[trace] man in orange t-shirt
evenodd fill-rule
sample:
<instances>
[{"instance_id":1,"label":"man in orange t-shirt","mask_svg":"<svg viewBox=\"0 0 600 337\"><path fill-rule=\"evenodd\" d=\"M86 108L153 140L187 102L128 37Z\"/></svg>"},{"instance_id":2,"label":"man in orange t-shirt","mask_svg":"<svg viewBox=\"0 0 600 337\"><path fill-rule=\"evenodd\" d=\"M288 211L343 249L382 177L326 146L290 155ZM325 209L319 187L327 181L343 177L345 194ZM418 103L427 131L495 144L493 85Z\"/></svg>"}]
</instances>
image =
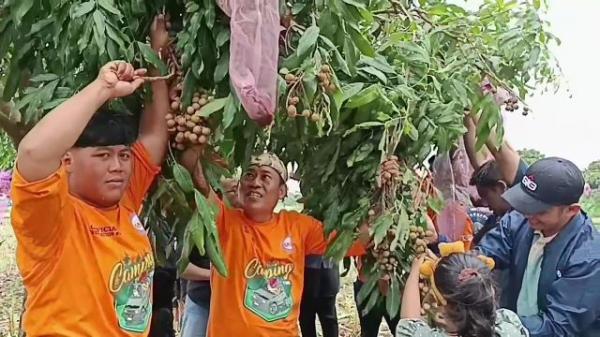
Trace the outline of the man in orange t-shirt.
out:
<instances>
[{"instance_id":1,"label":"man in orange t-shirt","mask_svg":"<svg viewBox=\"0 0 600 337\"><path fill-rule=\"evenodd\" d=\"M169 107L168 91L165 81L152 82L154 100L148 103L141 119L139 134L136 141L135 128L127 118L106 110L103 106L108 100L132 94L144 81L145 70L136 70L126 62L110 62L101 69L97 79L44 117L24 138L19 146L12 188L13 207L12 224L18 241L17 261L28 296L24 317L24 329L28 337L49 336L71 337L148 336L152 307L152 278L154 267L153 253L145 229L136 215L164 157L168 136L164 119ZM165 34L164 20L158 19L154 27L160 24ZM157 29L153 29L153 42L157 42Z\"/></svg>"},{"instance_id":2,"label":"man in orange t-shirt","mask_svg":"<svg viewBox=\"0 0 600 337\"><path fill-rule=\"evenodd\" d=\"M299 337L298 324L299 309L303 288L306 255L323 255L327 245L322 224L312 217L295 212L285 211L274 213L277 202L287 194L286 182L288 177L285 165L273 154L264 154L254 157L240 179L239 186L240 209L229 209L218 199L206 181L198 161L199 151L189 150L182 157L182 164L192 172L197 187L212 200L219 204L220 211L216 220L225 261L230 274L226 279L213 270L211 280L212 292L208 333L208 337L234 336L255 337ZM364 255L364 245L368 240L368 231L363 228L360 241L351 248L349 255Z\"/></svg>"}]
</instances>

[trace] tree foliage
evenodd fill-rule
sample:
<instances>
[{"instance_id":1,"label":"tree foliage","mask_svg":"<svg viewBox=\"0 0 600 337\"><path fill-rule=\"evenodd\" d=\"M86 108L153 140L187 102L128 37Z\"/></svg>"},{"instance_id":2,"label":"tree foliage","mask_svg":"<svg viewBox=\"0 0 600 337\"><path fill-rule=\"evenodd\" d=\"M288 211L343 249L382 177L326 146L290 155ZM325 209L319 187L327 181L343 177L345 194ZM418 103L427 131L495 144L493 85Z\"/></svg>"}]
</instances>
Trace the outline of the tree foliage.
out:
<instances>
[{"instance_id":1,"label":"tree foliage","mask_svg":"<svg viewBox=\"0 0 600 337\"><path fill-rule=\"evenodd\" d=\"M522 159L523 160L529 165L533 164L537 161L546 157L544 154L539 151L535 149L530 149L524 148L526 149L519 150L518 152Z\"/></svg>"},{"instance_id":2,"label":"tree foliage","mask_svg":"<svg viewBox=\"0 0 600 337\"><path fill-rule=\"evenodd\" d=\"M594 189L598 189L600 186L600 161L595 161L591 163L590 163L588 167L585 169L584 174L585 179L588 184L590 184L590 187Z\"/></svg>"},{"instance_id":3,"label":"tree foliage","mask_svg":"<svg viewBox=\"0 0 600 337\"><path fill-rule=\"evenodd\" d=\"M376 244L387 244L401 263L388 279L396 290L404 281L412 252L408 235L410 225L425 226L424 216L428 207L438 208L428 195L426 179L413 172L433 150L448 151L465 131L462 114L466 107L480 115L479 146L495 128L501 140L503 133L500 110L491 96L482 94L480 87L483 78L523 99L536 87L556 83L558 72L548 45L559 41L548 30L548 23L541 19L542 1L486 1L474 12L443 0L367 0L293 0L281 2L282 30L280 50L279 108L274 126L263 130L248 120L229 84L228 69L230 32L227 18L213 0L133 1L96 0L80 1L48 0L8 0L0 11L0 52L4 102L15 102L9 126L25 131L45 114L93 79L101 65L111 59L124 59L142 66L151 63L166 71L164 64L148 49L146 38L151 19L163 7L171 14L183 71L183 103L190 104L192 93L201 88L213 91L217 101L206 113L214 130L207 159L216 152L233 167L244 165L252 153L266 149L276 152L284 161L297 163L306 211L324 221L328 233L336 229L339 234L327 253L340 259L353 240L356 229L364 220L371 223ZM147 208L159 262L180 254L181 245L175 250L173 241L183 242L186 250L195 240L183 240L201 221L194 221L188 197L168 172L159 182ZM395 154L405 163L402 178L393 189L378 186L380 162ZM371 308L381 298L378 292L371 292L384 273L371 258L363 270L371 277L361 296ZM137 113L141 99L140 95L112 103L115 109ZM226 170L210 164L207 173L214 185ZM308 111L306 117L288 115L287 110L295 96L297 111ZM323 85L323 69L330 69L329 85ZM390 309L399 301L398 293L388 298Z\"/></svg>"}]
</instances>

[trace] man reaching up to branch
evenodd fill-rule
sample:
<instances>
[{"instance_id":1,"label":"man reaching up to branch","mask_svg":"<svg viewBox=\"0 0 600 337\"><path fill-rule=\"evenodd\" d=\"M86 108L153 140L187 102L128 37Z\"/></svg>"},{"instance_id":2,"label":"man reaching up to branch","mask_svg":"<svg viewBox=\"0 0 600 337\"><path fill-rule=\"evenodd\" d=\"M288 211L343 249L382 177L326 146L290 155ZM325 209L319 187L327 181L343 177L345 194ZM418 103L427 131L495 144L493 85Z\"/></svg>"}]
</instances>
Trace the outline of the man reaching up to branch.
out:
<instances>
[{"instance_id":1,"label":"man reaching up to branch","mask_svg":"<svg viewBox=\"0 0 600 337\"><path fill-rule=\"evenodd\" d=\"M253 157L249 166L242 175L239 182L239 194L241 209L229 209L217 197L208 184L199 161L200 150L195 148L186 150L180 161L193 175L197 188L219 205L220 210L216 220L223 254L230 275L225 279L213 270L211 278L212 293L210 318L208 332L208 337L231 336L258 337L297 337L299 333L297 324L301 297L304 284L305 259L307 255L323 255L327 245L322 224L314 218L294 212L273 213L277 204L287 193L286 183L288 175L285 165L275 155L267 153ZM350 249L349 255L361 255L369 238L367 229L363 226L360 242Z\"/></svg>"},{"instance_id":2,"label":"man reaching up to branch","mask_svg":"<svg viewBox=\"0 0 600 337\"><path fill-rule=\"evenodd\" d=\"M153 101L147 103L141 118L138 135L129 119L103 108L108 100L130 95L144 83L145 69L134 70L132 65L118 61L108 63L100 71L96 80L45 116L25 137L19 146L12 188L13 208L12 223L18 242L17 261L28 294L23 326L28 337L49 336L79 337L90 336L147 336L152 312L152 279L154 267L153 253L144 228L137 215L147 191L159 170L165 154L168 136L164 119L169 107L167 85L163 80L152 83ZM153 25L152 46L162 48L166 32L164 19L158 18Z\"/></svg>"}]
</instances>

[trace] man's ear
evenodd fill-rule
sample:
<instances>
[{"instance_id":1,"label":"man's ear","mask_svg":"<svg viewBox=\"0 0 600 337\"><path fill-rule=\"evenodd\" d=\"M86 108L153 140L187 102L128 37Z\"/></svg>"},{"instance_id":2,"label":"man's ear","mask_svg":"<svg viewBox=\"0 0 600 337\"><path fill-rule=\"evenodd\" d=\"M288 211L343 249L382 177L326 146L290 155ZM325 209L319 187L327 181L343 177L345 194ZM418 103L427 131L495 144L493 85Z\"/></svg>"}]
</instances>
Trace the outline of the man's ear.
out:
<instances>
[{"instance_id":1,"label":"man's ear","mask_svg":"<svg viewBox=\"0 0 600 337\"><path fill-rule=\"evenodd\" d=\"M498 186L504 191L506 191L508 189L508 185L505 181L501 180L500 179L497 183Z\"/></svg>"},{"instance_id":2,"label":"man's ear","mask_svg":"<svg viewBox=\"0 0 600 337\"><path fill-rule=\"evenodd\" d=\"M574 214L576 214L580 212L582 208L580 204L579 203L576 203L569 205L568 208L569 213Z\"/></svg>"},{"instance_id":3,"label":"man's ear","mask_svg":"<svg viewBox=\"0 0 600 337\"><path fill-rule=\"evenodd\" d=\"M63 156L61 160L67 172L71 173L71 171L73 160L73 156L71 152L69 151L63 155Z\"/></svg>"},{"instance_id":4,"label":"man's ear","mask_svg":"<svg viewBox=\"0 0 600 337\"><path fill-rule=\"evenodd\" d=\"M282 200L287 196L288 190L287 185L284 181L283 183L281 183L279 190L279 199Z\"/></svg>"}]
</instances>

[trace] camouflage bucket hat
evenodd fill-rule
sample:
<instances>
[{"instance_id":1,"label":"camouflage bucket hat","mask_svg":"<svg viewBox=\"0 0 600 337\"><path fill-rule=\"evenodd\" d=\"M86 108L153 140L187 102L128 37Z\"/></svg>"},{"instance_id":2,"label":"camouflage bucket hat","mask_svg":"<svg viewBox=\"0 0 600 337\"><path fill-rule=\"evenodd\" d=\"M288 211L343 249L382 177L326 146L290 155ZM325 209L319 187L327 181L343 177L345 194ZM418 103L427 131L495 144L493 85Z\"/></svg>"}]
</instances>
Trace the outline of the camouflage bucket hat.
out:
<instances>
[{"instance_id":1,"label":"camouflage bucket hat","mask_svg":"<svg viewBox=\"0 0 600 337\"><path fill-rule=\"evenodd\" d=\"M252 156L249 167L256 166L267 166L273 169L279 174L282 179L284 183L288 181L288 176L287 169L285 165L275 154L271 153L264 153L256 156Z\"/></svg>"}]
</instances>

